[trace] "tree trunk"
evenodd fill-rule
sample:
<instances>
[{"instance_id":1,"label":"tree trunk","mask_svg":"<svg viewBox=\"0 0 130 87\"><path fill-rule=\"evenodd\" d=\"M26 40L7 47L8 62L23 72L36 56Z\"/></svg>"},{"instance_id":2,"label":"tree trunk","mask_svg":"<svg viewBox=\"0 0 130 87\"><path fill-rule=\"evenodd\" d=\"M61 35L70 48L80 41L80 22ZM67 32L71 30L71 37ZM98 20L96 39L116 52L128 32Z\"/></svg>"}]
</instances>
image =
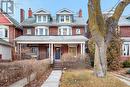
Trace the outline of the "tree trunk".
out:
<instances>
[{"instance_id":1,"label":"tree trunk","mask_svg":"<svg viewBox=\"0 0 130 87\"><path fill-rule=\"evenodd\" d=\"M104 40L99 41L101 42L96 42L95 47L95 54L94 65L95 75L98 77L102 77L106 76L107 68L107 64L106 55L106 51L107 47L104 41ZM99 46L99 44L100 44L100 45Z\"/></svg>"}]
</instances>

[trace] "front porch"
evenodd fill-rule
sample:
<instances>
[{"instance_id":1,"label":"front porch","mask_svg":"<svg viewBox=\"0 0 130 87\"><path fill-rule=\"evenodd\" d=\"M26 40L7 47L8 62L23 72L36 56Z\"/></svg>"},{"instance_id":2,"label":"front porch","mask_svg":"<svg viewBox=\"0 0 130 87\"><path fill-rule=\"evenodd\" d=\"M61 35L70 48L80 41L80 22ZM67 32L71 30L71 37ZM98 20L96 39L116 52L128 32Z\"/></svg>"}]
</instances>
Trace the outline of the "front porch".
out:
<instances>
[{"instance_id":1,"label":"front porch","mask_svg":"<svg viewBox=\"0 0 130 87\"><path fill-rule=\"evenodd\" d=\"M85 39L80 39L80 41L77 37L77 40L75 36L75 38L68 38L70 40L66 40L67 38L65 40L58 40L58 38L47 41L41 40L43 41L40 41L37 39L30 41L29 41L25 39L25 41L19 40L18 41L19 37L17 39L16 37L17 47L17 51L19 55L19 56L21 60L22 56L23 49L27 48L30 49L27 53L26 51L26 55L28 53L32 54L32 57L34 57L38 59L50 58L51 60L51 64L52 64L55 62L53 61L60 60L63 54L68 53L72 54L73 56L77 56L78 54L83 55L85 54L85 41L87 40L84 36L80 36ZM58 37L60 36L56 36L54 37ZM42 36L45 37L47 36ZM27 37L29 37L28 35ZM37 35L36 37L38 37ZM61 37L63 37L62 35ZM72 35L71 37L73 37ZM55 39L55 43L54 41Z\"/></svg>"}]
</instances>

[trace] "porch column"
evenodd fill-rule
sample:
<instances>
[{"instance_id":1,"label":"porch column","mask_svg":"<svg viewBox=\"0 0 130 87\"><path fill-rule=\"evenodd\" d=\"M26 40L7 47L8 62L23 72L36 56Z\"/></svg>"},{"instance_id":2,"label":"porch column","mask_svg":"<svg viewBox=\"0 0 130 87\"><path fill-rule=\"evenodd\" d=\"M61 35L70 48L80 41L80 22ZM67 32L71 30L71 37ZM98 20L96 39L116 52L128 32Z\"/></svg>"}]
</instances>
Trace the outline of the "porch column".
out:
<instances>
[{"instance_id":1,"label":"porch column","mask_svg":"<svg viewBox=\"0 0 130 87\"><path fill-rule=\"evenodd\" d=\"M53 64L53 43L51 43L51 64Z\"/></svg>"},{"instance_id":2,"label":"porch column","mask_svg":"<svg viewBox=\"0 0 130 87\"><path fill-rule=\"evenodd\" d=\"M83 43L83 55L85 55L85 43Z\"/></svg>"},{"instance_id":3,"label":"porch column","mask_svg":"<svg viewBox=\"0 0 130 87\"><path fill-rule=\"evenodd\" d=\"M49 58L51 58L51 44L49 44Z\"/></svg>"},{"instance_id":4,"label":"porch column","mask_svg":"<svg viewBox=\"0 0 130 87\"><path fill-rule=\"evenodd\" d=\"M81 48L80 46L81 50L81 56L83 53L83 44L82 43L80 44Z\"/></svg>"},{"instance_id":5,"label":"porch column","mask_svg":"<svg viewBox=\"0 0 130 87\"><path fill-rule=\"evenodd\" d=\"M20 56L20 60L21 58L21 44L19 44L19 48L20 52L19 50Z\"/></svg>"}]
</instances>

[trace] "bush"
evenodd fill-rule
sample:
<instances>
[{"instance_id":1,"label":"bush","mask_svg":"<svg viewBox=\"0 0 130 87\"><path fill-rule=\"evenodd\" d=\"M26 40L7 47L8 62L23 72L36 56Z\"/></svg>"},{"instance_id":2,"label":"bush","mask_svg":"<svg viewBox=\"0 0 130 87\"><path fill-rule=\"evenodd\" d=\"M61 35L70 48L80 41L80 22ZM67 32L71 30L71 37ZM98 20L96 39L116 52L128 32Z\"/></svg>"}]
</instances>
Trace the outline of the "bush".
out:
<instances>
[{"instance_id":1,"label":"bush","mask_svg":"<svg viewBox=\"0 0 130 87\"><path fill-rule=\"evenodd\" d=\"M81 56L80 54L76 56L73 56L73 55L69 53L65 53L64 55L63 53L61 60L63 68L68 68L66 69L72 68L70 69L84 68L90 67L89 64L88 58L87 55Z\"/></svg>"},{"instance_id":2,"label":"bush","mask_svg":"<svg viewBox=\"0 0 130 87\"><path fill-rule=\"evenodd\" d=\"M130 74L130 68L126 73L126 74Z\"/></svg>"},{"instance_id":3,"label":"bush","mask_svg":"<svg viewBox=\"0 0 130 87\"><path fill-rule=\"evenodd\" d=\"M13 83L25 77L28 77L28 82L30 77L30 76L32 73L36 73L36 78L38 79L42 74L43 73L48 69L50 64L49 60L36 60L32 59L34 60L27 60L17 61L6 63L0 63L0 87L6 87L12 83Z\"/></svg>"},{"instance_id":4,"label":"bush","mask_svg":"<svg viewBox=\"0 0 130 87\"><path fill-rule=\"evenodd\" d=\"M123 62L123 67L128 68L126 67L130 67L130 60L127 60Z\"/></svg>"}]
</instances>

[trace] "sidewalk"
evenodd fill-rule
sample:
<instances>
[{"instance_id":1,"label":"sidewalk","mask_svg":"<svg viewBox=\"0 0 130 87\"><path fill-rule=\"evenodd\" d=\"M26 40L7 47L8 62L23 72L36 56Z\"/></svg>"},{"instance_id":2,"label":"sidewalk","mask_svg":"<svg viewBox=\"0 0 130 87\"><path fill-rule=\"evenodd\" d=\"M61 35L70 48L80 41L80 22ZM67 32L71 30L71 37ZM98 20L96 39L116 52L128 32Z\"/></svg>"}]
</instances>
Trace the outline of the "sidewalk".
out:
<instances>
[{"instance_id":1,"label":"sidewalk","mask_svg":"<svg viewBox=\"0 0 130 87\"><path fill-rule=\"evenodd\" d=\"M130 78L125 77L121 75L115 74L114 74L116 77L117 78L128 85L129 87L130 85Z\"/></svg>"},{"instance_id":2,"label":"sidewalk","mask_svg":"<svg viewBox=\"0 0 130 87\"><path fill-rule=\"evenodd\" d=\"M43 84L41 87L59 87L61 75L62 75L62 70L53 70L49 77L48 78Z\"/></svg>"}]
</instances>

